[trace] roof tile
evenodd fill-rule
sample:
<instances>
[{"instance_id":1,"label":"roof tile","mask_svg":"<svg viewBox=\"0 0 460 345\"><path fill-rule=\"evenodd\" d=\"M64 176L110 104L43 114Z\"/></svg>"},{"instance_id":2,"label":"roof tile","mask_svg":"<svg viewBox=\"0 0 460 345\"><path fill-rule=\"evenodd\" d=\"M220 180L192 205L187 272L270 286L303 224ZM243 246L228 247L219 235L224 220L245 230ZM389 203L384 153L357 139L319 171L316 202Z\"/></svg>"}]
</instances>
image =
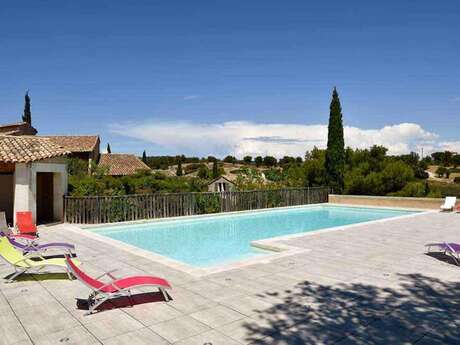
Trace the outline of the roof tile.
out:
<instances>
[{"instance_id":1,"label":"roof tile","mask_svg":"<svg viewBox=\"0 0 460 345\"><path fill-rule=\"evenodd\" d=\"M89 152L93 151L98 142L99 137L96 135L85 135L81 136L47 136L44 138L48 138L56 144L64 147L72 152Z\"/></svg>"},{"instance_id":2,"label":"roof tile","mask_svg":"<svg viewBox=\"0 0 460 345\"><path fill-rule=\"evenodd\" d=\"M70 152L61 146L55 144L48 139L34 136L20 136L0 135L0 162L13 163L26 163L69 154Z\"/></svg>"},{"instance_id":3,"label":"roof tile","mask_svg":"<svg viewBox=\"0 0 460 345\"><path fill-rule=\"evenodd\" d=\"M103 168L107 168L108 170L107 174L109 175L116 176L131 175L141 170L151 170L144 162L134 155L130 154L101 154L98 166Z\"/></svg>"}]
</instances>

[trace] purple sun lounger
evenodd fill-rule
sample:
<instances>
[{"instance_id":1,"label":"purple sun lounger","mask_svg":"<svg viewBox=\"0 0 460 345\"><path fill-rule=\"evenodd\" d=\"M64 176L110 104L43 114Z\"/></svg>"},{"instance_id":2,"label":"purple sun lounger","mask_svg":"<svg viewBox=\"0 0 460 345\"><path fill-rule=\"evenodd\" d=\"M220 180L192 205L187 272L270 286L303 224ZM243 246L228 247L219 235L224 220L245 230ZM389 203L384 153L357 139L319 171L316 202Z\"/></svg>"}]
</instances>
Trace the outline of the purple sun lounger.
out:
<instances>
[{"instance_id":1,"label":"purple sun lounger","mask_svg":"<svg viewBox=\"0 0 460 345\"><path fill-rule=\"evenodd\" d=\"M39 252L41 253L47 250L52 249L57 249L65 251L71 254L76 250L74 245L62 242L56 242L41 244L31 243L33 244L25 244L17 241L13 238L6 236L11 244L16 248L20 250L24 253L29 252Z\"/></svg>"},{"instance_id":2,"label":"purple sun lounger","mask_svg":"<svg viewBox=\"0 0 460 345\"><path fill-rule=\"evenodd\" d=\"M437 247L440 252L441 250L444 254L448 254L452 256L454 260L457 265L460 265L460 244L456 243L450 243L444 242L442 243L430 243L425 245L426 248L427 246L427 251L429 252L431 251L431 247Z\"/></svg>"}]
</instances>

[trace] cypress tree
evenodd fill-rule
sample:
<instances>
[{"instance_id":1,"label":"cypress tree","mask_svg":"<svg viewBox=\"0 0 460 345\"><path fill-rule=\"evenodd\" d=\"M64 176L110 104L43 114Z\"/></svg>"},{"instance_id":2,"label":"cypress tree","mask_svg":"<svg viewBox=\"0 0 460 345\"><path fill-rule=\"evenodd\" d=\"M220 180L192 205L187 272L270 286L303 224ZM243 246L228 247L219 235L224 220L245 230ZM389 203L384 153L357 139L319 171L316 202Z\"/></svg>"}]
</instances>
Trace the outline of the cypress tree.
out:
<instances>
[{"instance_id":1,"label":"cypress tree","mask_svg":"<svg viewBox=\"0 0 460 345\"><path fill-rule=\"evenodd\" d=\"M219 173L217 160L215 160L213 161L212 174L212 178L214 179L218 177L219 177Z\"/></svg>"},{"instance_id":2,"label":"cypress tree","mask_svg":"<svg viewBox=\"0 0 460 345\"><path fill-rule=\"evenodd\" d=\"M182 176L183 174L182 166L181 161L179 161L177 166L176 175L177 176Z\"/></svg>"},{"instance_id":3,"label":"cypress tree","mask_svg":"<svg viewBox=\"0 0 460 345\"><path fill-rule=\"evenodd\" d=\"M22 118L23 122L25 122L29 124L31 124L31 109L30 98L27 89L25 96L24 112Z\"/></svg>"},{"instance_id":4,"label":"cypress tree","mask_svg":"<svg viewBox=\"0 0 460 345\"><path fill-rule=\"evenodd\" d=\"M109 142L107 145L107 153L110 154L111 154L111 148Z\"/></svg>"},{"instance_id":5,"label":"cypress tree","mask_svg":"<svg viewBox=\"0 0 460 345\"><path fill-rule=\"evenodd\" d=\"M147 163L147 159L146 152L144 149L142 156L142 161L145 163Z\"/></svg>"},{"instance_id":6,"label":"cypress tree","mask_svg":"<svg viewBox=\"0 0 460 345\"><path fill-rule=\"evenodd\" d=\"M334 87L331 104L330 105L330 113L328 129L328 138L325 164L327 181L329 185L333 188L336 193L342 193L344 185L345 156L342 111L338 93L335 87Z\"/></svg>"}]
</instances>

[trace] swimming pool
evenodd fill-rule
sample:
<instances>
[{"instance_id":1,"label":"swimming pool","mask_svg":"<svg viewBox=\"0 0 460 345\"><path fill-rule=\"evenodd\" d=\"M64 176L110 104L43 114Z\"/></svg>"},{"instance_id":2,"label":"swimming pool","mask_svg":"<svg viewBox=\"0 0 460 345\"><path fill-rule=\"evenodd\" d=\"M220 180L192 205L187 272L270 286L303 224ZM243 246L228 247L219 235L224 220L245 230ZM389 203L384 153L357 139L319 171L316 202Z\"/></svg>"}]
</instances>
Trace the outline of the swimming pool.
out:
<instances>
[{"instance_id":1,"label":"swimming pool","mask_svg":"<svg viewBox=\"0 0 460 345\"><path fill-rule=\"evenodd\" d=\"M252 241L287 235L310 232L322 229L411 214L416 212L401 210L322 205L301 207L265 210L261 211L214 215L203 217L156 221L139 224L108 226L93 228L93 232L197 267L209 267L232 262L256 256L265 255L270 252L256 248L250 245Z\"/></svg>"}]
</instances>

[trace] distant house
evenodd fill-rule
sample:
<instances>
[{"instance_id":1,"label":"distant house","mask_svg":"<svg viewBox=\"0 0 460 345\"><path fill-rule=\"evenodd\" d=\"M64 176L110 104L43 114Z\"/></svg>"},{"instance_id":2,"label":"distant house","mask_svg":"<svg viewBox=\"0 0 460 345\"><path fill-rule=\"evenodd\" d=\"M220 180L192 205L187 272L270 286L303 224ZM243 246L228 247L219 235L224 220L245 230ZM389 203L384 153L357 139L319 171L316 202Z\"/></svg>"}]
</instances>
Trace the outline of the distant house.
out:
<instances>
[{"instance_id":1,"label":"distant house","mask_svg":"<svg viewBox=\"0 0 460 345\"><path fill-rule=\"evenodd\" d=\"M15 136L0 134L0 211L6 211L7 221L13 224L15 211L31 211L35 221L40 222L49 222L63 219L63 197L67 191L67 173L65 161L63 157L69 153L65 148L54 143L50 139L33 136Z\"/></svg>"},{"instance_id":2,"label":"distant house","mask_svg":"<svg viewBox=\"0 0 460 345\"><path fill-rule=\"evenodd\" d=\"M0 134L17 136L24 135L35 135L37 134L37 130L30 124L26 122L20 122L20 123L1 125L0 126Z\"/></svg>"},{"instance_id":3,"label":"distant house","mask_svg":"<svg viewBox=\"0 0 460 345\"><path fill-rule=\"evenodd\" d=\"M69 157L72 158L77 158L88 161L89 165L93 161L98 164L100 152L100 139L98 135L69 135L67 136L55 135L52 136L46 136L46 138L49 138L52 142L65 148L70 152Z\"/></svg>"},{"instance_id":4,"label":"distant house","mask_svg":"<svg viewBox=\"0 0 460 345\"><path fill-rule=\"evenodd\" d=\"M225 176L221 176L217 178L208 183L208 191L211 192L221 192L232 191L236 189L236 185L227 177Z\"/></svg>"},{"instance_id":5,"label":"distant house","mask_svg":"<svg viewBox=\"0 0 460 345\"><path fill-rule=\"evenodd\" d=\"M141 159L132 154L110 154L101 154L98 166L102 168L107 170L107 175L114 176L121 176L132 175L140 171L151 171L150 167L145 164Z\"/></svg>"}]
</instances>

